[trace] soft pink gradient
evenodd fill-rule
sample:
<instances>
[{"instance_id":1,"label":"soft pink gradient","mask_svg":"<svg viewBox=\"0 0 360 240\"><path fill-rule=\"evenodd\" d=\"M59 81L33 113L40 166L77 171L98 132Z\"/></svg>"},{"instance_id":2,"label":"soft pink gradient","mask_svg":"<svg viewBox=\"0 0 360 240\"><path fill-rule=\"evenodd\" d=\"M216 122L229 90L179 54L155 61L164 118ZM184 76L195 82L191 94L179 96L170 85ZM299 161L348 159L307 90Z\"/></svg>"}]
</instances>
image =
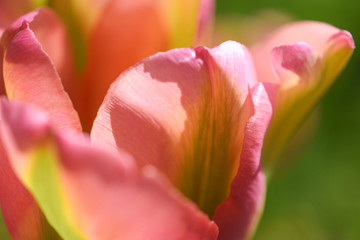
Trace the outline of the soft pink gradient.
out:
<instances>
[{"instance_id":1,"label":"soft pink gradient","mask_svg":"<svg viewBox=\"0 0 360 240\"><path fill-rule=\"evenodd\" d=\"M9 159L15 170L17 175L23 179L23 170L31 159L26 157L22 157L23 161L19 162L18 154L25 154L29 150L49 144L55 148L55 153L61 183L65 192L66 200L69 206L73 220L87 239L162 239L165 235L167 239L216 239L218 232L217 226L198 210L195 205L186 199L168 183L166 179L153 168L149 166L142 169L134 168L131 157L126 153L113 154L105 149L91 145L89 139L74 132L56 130L51 125L50 118L46 118L46 113L34 107L22 103L12 102L2 99L1 108L3 114L1 130L6 130L2 135L2 139L7 138L11 140L6 143L6 148L12 150ZM61 233L60 226L53 227ZM23 141L30 143L24 146ZM45 212L45 214L57 214L55 213Z\"/></svg>"}]
</instances>

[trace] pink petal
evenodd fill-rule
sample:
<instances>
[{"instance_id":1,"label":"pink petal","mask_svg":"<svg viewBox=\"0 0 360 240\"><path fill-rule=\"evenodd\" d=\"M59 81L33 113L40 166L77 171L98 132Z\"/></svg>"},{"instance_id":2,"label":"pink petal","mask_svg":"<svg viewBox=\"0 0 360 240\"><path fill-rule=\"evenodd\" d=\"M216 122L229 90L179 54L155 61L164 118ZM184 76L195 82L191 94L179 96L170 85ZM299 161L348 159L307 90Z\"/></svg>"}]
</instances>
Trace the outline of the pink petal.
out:
<instances>
[{"instance_id":1,"label":"pink petal","mask_svg":"<svg viewBox=\"0 0 360 240\"><path fill-rule=\"evenodd\" d=\"M302 42L297 42L297 43L275 47L272 51L271 57L274 70L277 74L280 79L285 80L292 76L288 72L290 71L298 76L298 77L307 79L310 77L313 68L318 58L314 52L313 48L306 43Z\"/></svg>"},{"instance_id":2,"label":"pink petal","mask_svg":"<svg viewBox=\"0 0 360 240\"><path fill-rule=\"evenodd\" d=\"M50 113L53 122L60 127L72 129L79 131L81 128L78 117L67 94L65 93L59 77L52 62L49 57L44 51L30 28L33 21L35 21L37 15L48 14L47 10L43 9L39 9L21 17L8 28L3 35L2 42L4 49L4 53L3 72L7 95L9 99L19 100L34 104L44 109Z\"/></svg>"},{"instance_id":3,"label":"pink petal","mask_svg":"<svg viewBox=\"0 0 360 240\"><path fill-rule=\"evenodd\" d=\"M216 239L218 230L215 224L209 221L205 215L198 211L196 207L176 191L151 167L145 167L140 174L129 170L120 165L118 159L96 149L92 149L86 144L75 138L63 138L58 140L63 163L66 167L63 177L65 186L68 191L69 197L77 214L80 224L92 239L162 239L165 235L167 239Z\"/></svg>"},{"instance_id":4,"label":"pink petal","mask_svg":"<svg viewBox=\"0 0 360 240\"><path fill-rule=\"evenodd\" d=\"M340 32L341 30L325 23L309 21L298 22L285 25L276 31L265 41L255 47L252 51L259 81L264 82L279 82L279 80L273 71L271 61L271 52L273 48L282 45L293 44L300 41L306 43L313 48L316 53L320 56L324 53L325 48L330 37Z\"/></svg>"},{"instance_id":5,"label":"pink petal","mask_svg":"<svg viewBox=\"0 0 360 240\"><path fill-rule=\"evenodd\" d=\"M23 16L16 21L16 24L11 25L7 31L15 33L21 26L24 20L29 21L29 26L42 48L49 56L59 75L66 90L70 93L72 98L77 99L75 98L77 82L76 84L75 74L72 46L69 38L67 35L66 28L56 14L49 8L43 7ZM12 34L8 36L4 36L4 45L8 41Z\"/></svg>"},{"instance_id":6,"label":"pink petal","mask_svg":"<svg viewBox=\"0 0 360 240\"><path fill-rule=\"evenodd\" d=\"M253 61L252 57L250 53L246 47L236 42L232 41L227 41L212 49L211 50L211 54L216 62L217 67L223 69L223 73L229 81L234 81L233 86L238 89L241 100L243 104L248 94L248 89L253 87L257 83L257 79Z\"/></svg>"},{"instance_id":7,"label":"pink petal","mask_svg":"<svg viewBox=\"0 0 360 240\"><path fill-rule=\"evenodd\" d=\"M172 160L176 151L188 117L185 109L198 100L200 89L206 73L202 61L197 57L195 49L176 49L163 53L156 54L143 60L123 73L112 85L94 123L91 134L93 143L109 146L115 150L122 148L132 154L140 166L152 164L173 178L178 172L176 161Z\"/></svg>"},{"instance_id":8,"label":"pink petal","mask_svg":"<svg viewBox=\"0 0 360 240\"><path fill-rule=\"evenodd\" d=\"M74 224L83 235L84 239L161 239L165 237L169 239L216 239L218 231L216 225L212 222L190 202L179 194L155 169L148 167L138 170L133 167L132 160L124 151L115 155L97 147L90 145L88 139L74 133L65 131L58 132L49 127L49 121L36 121L31 125L27 125L27 119L31 119L35 116L43 117L44 113L37 109L18 103L12 103L10 108L6 109L12 114L6 114L4 120L9 138L15 139L7 143L7 147L23 154L32 149L50 147L54 152L54 159L45 159L41 161L55 161L56 172L59 176L60 185L59 189L64 192L61 202L65 202L72 218L70 224ZM39 166L34 163L31 156L20 162L15 153L10 159L22 181L29 184L23 174ZM62 214L51 208L41 205L47 217L62 218L58 214ZM20 134L24 139L32 139L33 144L25 148L16 148L23 140L19 138ZM47 187L47 181L34 187L38 189ZM57 230L62 234L62 227L52 223ZM43 205L42 196L35 195ZM51 200L55 196L47 196ZM53 190L47 193L53 195ZM36 195L37 190L33 189Z\"/></svg>"},{"instance_id":9,"label":"pink petal","mask_svg":"<svg viewBox=\"0 0 360 240\"><path fill-rule=\"evenodd\" d=\"M79 84L78 80L76 79L77 75L75 67L73 48L65 26L61 20L52 9L43 7L38 9L37 13L33 20L28 22L31 30L44 51L50 58L57 72L66 91L74 102L74 104L77 104L77 95L79 91L77 88Z\"/></svg>"},{"instance_id":10,"label":"pink petal","mask_svg":"<svg viewBox=\"0 0 360 240\"><path fill-rule=\"evenodd\" d=\"M228 240L235 239L248 239L252 236L253 232L262 213L265 198L266 186L265 178L261 166L261 150L265 133L272 113L272 108L267 94L265 88L262 84L257 84L252 90L245 104L243 112L252 112L253 116L249 119L246 125L243 150L242 150L238 172L231 185L231 189L230 196L222 203L217 208L213 217L214 221L218 224L220 231L218 240L224 239Z\"/></svg>"},{"instance_id":11,"label":"pink petal","mask_svg":"<svg viewBox=\"0 0 360 240\"><path fill-rule=\"evenodd\" d=\"M39 207L31 194L23 185L15 174L11 165L10 164L8 154L4 145L4 143L9 141L4 135L3 131L0 129L0 203L5 223L12 239L17 240L27 239L32 240L47 239L47 237L51 237L51 239L59 239L56 233L48 223ZM11 111L15 111L14 106L10 104L3 97L1 100L0 125L3 125L3 121L4 115L8 115ZM18 135L18 136L24 144L29 143L29 139L23 139L23 134ZM34 125L29 121L27 125ZM19 120L15 116L14 121ZM33 116L29 119L32 120Z\"/></svg>"}]
</instances>

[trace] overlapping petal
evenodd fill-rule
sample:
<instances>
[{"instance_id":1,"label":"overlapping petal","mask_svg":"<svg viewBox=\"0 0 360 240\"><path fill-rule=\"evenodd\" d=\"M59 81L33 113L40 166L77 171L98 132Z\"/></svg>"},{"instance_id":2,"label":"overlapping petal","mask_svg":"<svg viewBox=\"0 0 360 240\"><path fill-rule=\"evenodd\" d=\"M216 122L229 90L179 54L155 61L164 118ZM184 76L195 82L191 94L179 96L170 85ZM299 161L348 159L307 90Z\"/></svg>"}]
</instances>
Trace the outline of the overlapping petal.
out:
<instances>
[{"instance_id":1,"label":"overlapping petal","mask_svg":"<svg viewBox=\"0 0 360 240\"><path fill-rule=\"evenodd\" d=\"M90 33L86 48L87 61L85 66L83 79L84 87L83 106L79 109L83 111L79 114L87 119L88 125L91 125L98 109L110 85L122 71L144 58L157 52L167 50L171 48L178 47L191 46L197 38L204 38L211 18L212 8L213 1L174 1L152 0L130 1L131 0L117 1L109 1L93 29ZM201 15L202 23L197 26L196 21ZM196 37L197 31L199 27L198 37Z\"/></svg>"},{"instance_id":2,"label":"overlapping petal","mask_svg":"<svg viewBox=\"0 0 360 240\"><path fill-rule=\"evenodd\" d=\"M65 131L59 132L51 127L50 121L46 118L46 114L38 109L18 103L10 103L3 100L1 106L4 118L1 125L2 135L7 138L6 146L10 161L17 175L36 198L47 219L63 238L70 239L162 239L165 235L167 239L217 239L217 227L191 203L183 197L154 169L150 167L146 167L141 170L135 168L129 155L124 152L115 155L90 144L86 137ZM24 119L30 119L30 124Z\"/></svg>"},{"instance_id":3,"label":"overlapping petal","mask_svg":"<svg viewBox=\"0 0 360 240\"><path fill-rule=\"evenodd\" d=\"M188 139L198 127L199 121L212 121L205 116L211 107L218 108L219 113L230 114L233 109L239 108L247 94L249 86L256 81L251 63L251 59L245 47L233 42L229 42L213 49L199 48L176 49L165 53L157 54L142 61L121 75L112 86L99 113L92 130L92 140L98 144L108 144L115 149L119 147L125 149L133 154L141 166L150 162L166 173L176 182L181 169L182 162L179 150L183 152L181 145L194 140ZM229 109L221 109L218 105L226 103L227 100L229 104ZM219 103L210 103L215 97ZM171 156L178 158L170 162ZM196 139L200 142L206 139ZM236 111L234 118L238 117ZM231 96L226 96L227 92Z\"/></svg>"},{"instance_id":4,"label":"overlapping petal","mask_svg":"<svg viewBox=\"0 0 360 240\"><path fill-rule=\"evenodd\" d=\"M254 58L258 79L263 82L272 82L278 85L278 91L274 91L274 115L266 136L263 151L263 158L264 164L268 166L273 165L279 157L289 141L301 124L330 86L344 67L353 52L354 44L352 37L349 33L324 23L314 22L308 21L289 24L284 26L278 30L269 38L252 51Z\"/></svg>"},{"instance_id":5,"label":"overlapping petal","mask_svg":"<svg viewBox=\"0 0 360 240\"><path fill-rule=\"evenodd\" d=\"M242 114L248 114L251 116L247 122L244 134L244 144L242 148L240 165L236 175L231 185L231 189L229 197L217 207L213 219L218 224L220 231L219 239L224 239L229 240L234 239L250 239L255 230L262 213L264 205L266 189L266 182L265 177L262 171L261 161L261 151L266 130L272 113L272 109L268 93L271 86L267 86L262 84L257 84L251 91L247 98Z\"/></svg>"},{"instance_id":6,"label":"overlapping petal","mask_svg":"<svg viewBox=\"0 0 360 240\"><path fill-rule=\"evenodd\" d=\"M33 197L16 176L10 164L7 152L4 143L4 142L9 140L3 137L2 130L0 130L0 201L1 209L6 226L13 240L21 240L25 239L34 240L61 239L48 223L34 198ZM0 112L0 124L3 125L3 111Z\"/></svg>"},{"instance_id":7,"label":"overlapping petal","mask_svg":"<svg viewBox=\"0 0 360 240\"><path fill-rule=\"evenodd\" d=\"M240 231L244 236L254 224L253 216L259 213L264 194L264 184L261 173L260 160L260 150L263 136L271 114L271 109L267 94L257 83L251 56L245 47L235 42L227 42L211 50L203 47L177 49L155 55L145 59L123 73L112 85L94 123L91 135L94 144L110 146L113 150L124 149L132 154L139 165L151 164L160 170L207 214L212 216L217 206L228 197L231 183L238 172L240 176L233 185L241 186L242 198L235 199L240 206L251 206L249 212L236 211L244 217L239 221L235 220L225 231L234 231L239 225L248 221ZM253 88L254 99L248 99L249 89ZM252 180L257 169L260 180ZM253 121L261 121L258 126ZM235 186L233 192L240 191ZM254 136L249 135L256 132ZM248 169L249 173L244 175Z\"/></svg>"},{"instance_id":8,"label":"overlapping petal","mask_svg":"<svg viewBox=\"0 0 360 240\"><path fill-rule=\"evenodd\" d=\"M20 18L8 28L2 38L0 66L9 99L34 104L45 111L20 103L1 101L0 144L0 199L7 225L14 239L56 239L61 237L67 239L162 239L165 235L169 239L217 239L218 228L204 213L213 218L220 229L219 239L243 239L251 237L261 213L265 196L265 180L260 161L262 143L273 108L275 114L267 134L263 155L266 164L271 164L278 156L297 128L343 68L355 47L350 33L322 23L306 22L287 25L250 53L245 47L235 42L227 42L213 49L204 47L175 49L148 57L124 72L112 85L98 114L91 135L92 146L87 137L67 130L81 131L80 121L62 84L69 93L81 115L85 129L89 130L99 106L110 84L119 73L146 56L174 47L186 46L205 42L211 21L214 2L210 0L188 1L142 0L138 1L122 0L61 1L51 0L51 4L65 22L67 29L50 9L42 8ZM18 13L0 16L0 34L3 24ZM66 34L67 30L71 34L75 55ZM172 187L177 186L187 198Z\"/></svg>"},{"instance_id":9,"label":"overlapping petal","mask_svg":"<svg viewBox=\"0 0 360 240\"><path fill-rule=\"evenodd\" d=\"M166 31L166 25L162 10L162 5L160 1L150 1L146 0L138 1L128 1L110 1L101 17L90 34L86 49L87 61L84 71L83 84L83 105L80 109L80 114L87 122L90 128L98 109L110 85L120 73L143 58L159 51L163 51L169 48L168 41L169 37Z\"/></svg>"},{"instance_id":10,"label":"overlapping petal","mask_svg":"<svg viewBox=\"0 0 360 240\"><path fill-rule=\"evenodd\" d=\"M206 42L210 31L214 4L213 0L186 1L144 0L139 1L121 0L93 1L75 0L68 0L62 1L52 0L47 3L58 13L66 25L66 29L71 39L71 47L66 38L66 43L51 40L43 41L43 32L54 34L54 29L60 30L58 20L44 18L40 19L43 14L38 14L36 18L42 29L38 35L33 22L31 28L44 48L45 52L49 54L61 78L64 85L81 117L84 130L89 131L98 109L112 81L124 70L145 57L170 48L188 46ZM10 5L15 8L19 8L20 2L5 3L4 10ZM33 1L27 11L40 3ZM46 47L50 43L59 47ZM10 20L3 26L5 27L11 22ZM55 58L53 50L57 50ZM59 64L56 60L62 60ZM55 26L50 28L45 26Z\"/></svg>"},{"instance_id":11,"label":"overlapping petal","mask_svg":"<svg viewBox=\"0 0 360 240\"><path fill-rule=\"evenodd\" d=\"M35 36L31 28L33 24L45 24L44 19L57 21L51 17L51 11L47 9L39 9L21 17L8 28L3 35L2 40L2 44L4 49L3 72L6 92L9 99L18 100L34 104L44 109L50 113L54 122L61 127L65 127L76 130L81 130L80 122L77 114L73 107L71 100L65 92L59 76L52 61ZM48 49L53 49L58 46L51 45L59 42L56 41L48 45ZM56 61L59 53L53 52L51 54ZM50 40L55 39L60 40L55 35L50 35ZM45 37L44 33L39 32L40 38ZM41 23L35 21L39 16ZM57 30L56 25L51 27ZM58 63L63 62L59 59Z\"/></svg>"},{"instance_id":12,"label":"overlapping petal","mask_svg":"<svg viewBox=\"0 0 360 240\"><path fill-rule=\"evenodd\" d=\"M274 48L282 45L293 44L297 42L304 42L309 45L321 56L330 37L335 34L339 33L339 29L328 24L319 22L306 21L304 22L297 22L284 25L273 32L270 37L257 45L252 51L257 72L260 81L275 82L279 82L279 80L275 73L273 72L271 58L271 53Z\"/></svg>"}]
</instances>

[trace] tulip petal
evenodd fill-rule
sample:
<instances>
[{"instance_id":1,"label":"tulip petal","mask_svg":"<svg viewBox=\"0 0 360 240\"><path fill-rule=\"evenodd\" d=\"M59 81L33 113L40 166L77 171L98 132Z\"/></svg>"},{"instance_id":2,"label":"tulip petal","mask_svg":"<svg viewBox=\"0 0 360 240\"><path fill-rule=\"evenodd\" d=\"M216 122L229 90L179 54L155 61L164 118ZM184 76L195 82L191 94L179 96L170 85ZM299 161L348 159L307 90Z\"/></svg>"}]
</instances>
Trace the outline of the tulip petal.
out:
<instances>
[{"instance_id":1,"label":"tulip petal","mask_svg":"<svg viewBox=\"0 0 360 240\"><path fill-rule=\"evenodd\" d=\"M167 17L169 24L168 28L170 33L170 48L174 48L187 47L195 45L203 45L209 41L212 28L214 9L214 0L172 0L166 2L168 8L163 11L167 13Z\"/></svg>"},{"instance_id":2,"label":"tulip petal","mask_svg":"<svg viewBox=\"0 0 360 240\"><path fill-rule=\"evenodd\" d=\"M277 47L282 45L293 44L297 42L304 42L311 46L317 54L321 57L328 40L332 35L337 34L340 30L328 24L319 22L309 21L302 22L297 22L284 25L278 29L267 39L264 42L257 45L252 50L254 61L256 68L259 81L264 82L280 82L273 70L271 59L271 53L274 47Z\"/></svg>"},{"instance_id":3,"label":"tulip petal","mask_svg":"<svg viewBox=\"0 0 360 240\"><path fill-rule=\"evenodd\" d=\"M145 59L123 73L112 85L94 123L91 135L94 144L105 144L115 150L124 149L132 154L139 165L151 164L166 174L171 181L182 190L185 195L197 203L201 210L212 216L217 204L225 200L230 190L230 184L237 171L243 140L243 134L246 122L251 115L241 113L242 105L246 98L249 89L256 81L252 60L250 55L244 46L234 42L227 42L215 48L209 49L203 47L178 49L157 54Z\"/></svg>"},{"instance_id":4,"label":"tulip petal","mask_svg":"<svg viewBox=\"0 0 360 240\"><path fill-rule=\"evenodd\" d=\"M6 95L5 86L4 87L3 71L3 49L0 43L0 96L2 95ZM0 36L1 36L3 32L1 28L0 31Z\"/></svg>"},{"instance_id":5,"label":"tulip petal","mask_svg":"<svg viewBox=\"0 0 360 240\"><path fill-rule=\"evenodd\" d=\"M195 0L197 1L189 0L173 0L171 1L167 1L165 7L167 7L163 10L166 15L167 20L168 24L168 28L170 37L170 48L176 48L192 46L196 35L197 26L196 23L198 19L198 14L201 15L206 16L206 14L201 14L201 6L202 0Z\"/></svg>"},{"instance_id":6,"label":"tulip petal","mask_svg":"<svg viewBox=\"0 0 360 240\"><path fill-rule=\"evenodd\" d=\"M80 72L84 69L86 62L86 52L87 44L89 36L97 24L97 22L103 13L106 6L112 0L51 0L50 4L53 9L57 12L64 22L70 35L74 48L76 69ZM81 85L81 81L77 83Z\"/></svg>"},{"instance_id":7,"label":"tulip petal","mask_svg":"<svg viewBox=\"0 0 360 240\"><path fill-rule=\"evenodd\" d=\"M51 5L62 18L68 27L70 32L77 35L78 34L82 35L83 40L89 34L103 13L106 6L111 0L51 0Z\"/></svg>"},{"instance_id":8,"label":"tulip petal","mask_svg":"<svg viewBox=\"0 0 360 240\"><path fill-rule=\"evenodd\" d=\"M21 17L8 28L3 35L2 40L2 44L4 48L4 54L3 71L5 84L7 95L9 99L19 100L34 104L48 111L51 115L53 120L59 127L63 127L80 131L81 128L79 119L68 96L64 90L59 77L52 62L49 57L42 48L31 29L31 25L38 14L40 15L48 10L39 9Z\"/></svg>"},{"instance_id":9,"label":"tulip petal","mask_svg":"<svg viewBox=\"0 0 360 240\"><path fill-rule=\"evenodd\" d=\"M161 239L165 236L169 239L216 239L218 231L216 225L212 222L191 203L174 190L156 170L150 167L146 167L139 171L133 166L131 157L123 152L115 155L92 145L84 136L78 135L73 132L58 132L50 127L50 122L43 117L45 113L35 108L18 103L13 103L5 110L12 112L4 117L4 127L8 138L7 147L10 151L10 160L17 174L34 195L49 221L64 239ZM29 125L25 119L31 119L35 117L42 119Z\"/></svg>"},{"instance_id":10,"label":"tulip petal","mask_svg":"<svg viewBox=\"0 0 360 240\"><path fill-rule=\"evenodd\" d=\"M243 104L248 94L248 89L253 87L257 82L256 74L254 65L251 54L244 46L236 42L232 41L228 41L212 49L211 50L211 54L216 63L217 67L222 69L226 79L230 81L234 81L233 87L238 89L238 93L240 97L241 104Z\"/></svg>"},{"instance_id":11,"label":"tulip petal","mask_svg":"<svg viewBox=\"0 0 360 240\"><path fill-rule=\"evenodd\" d=\"M275 94L274 116L272 121L266 134L263 150L263 159L264 167L268 171L272 168L283 152L287 144L324 94L334 81L349 59L353 51L354 45L352 36L347 32L336 28L328 24L315 22L300 22L286 25L276 32L264 43L253 50L255 64L259 81L268 82L273 82L279 85L278 90Z\"/></svg>"},{"instance_id":12,"label":"tulip petal","mask_svg":"<svg viewBox=\"0 0 360 240\"><path fill-rule=\"evenodd\" d=\"M12 239L17 240L30 239L28 240L55 239L61 239L54 230L48 223L33 197L16 176L10 164L8 154L5 148L4 144L10 140L4 136L2 128L4 127L4 116L10 114L10 105L3 97L1 100L0 125L1 123L0 138L0 203L5 223ZM17 111L15 109L11 111Z\"/></svg>"},{"instance_id":13,"label":"tulip petal","mask_svg":"<svg viewBox=\"0 0 360 240\"><path fill-rule=\"evenodd\" d=\"M84 94L83 99L83 105L80 109L80 116L87 121L86 129L90 129L93 121L110 85L122 71L139 61L143 58L159 51L163 51L169 48L166 25L162 11L163 7L160 1L145 0L137 1L126 0L122 1L111 0L107 5L103 13L89 35L86 52L87 56L87 62L84 70L83 83Z\"/></svg>"},{"instance_id":14,"label":"tulip petal","mask_svg":"<svg viewBox=\"0 0 360 240\"><path fill-rule=\"evenodd\" d=\"M293 78L290 73L289 77L289 71L295 74L301 78L309 78L311 73L312 69L316 63L317 57L314 51L311 46L306 43L302 42L297 43L288 45L284 45L274 48L271 56L274 70L281 80L287 80Z\"/></svg>"},{"instance_id":15,"label":"tulip petal","mask_svg":"<svg viewBox=\"0 0 360 240\"><path fill-rule=\"evenodd\" d=\"M65 27L61 20L52 9L44 7L37 9L37 14L30 23L30 28L37 40L41 45L42 49L48 54L60 78L65 90L70 96L73 101L77 101L77 88L78 84L76 77L76 71L75 67L73 50L69 36Z\"/></svg>"},{"instance_id":16,"label":"tulip petal","mask_svg":"<svg viewBox=\"0 0 360 240\"><path fill-rule=\"evenodd\" d=\"M235 239L248 239L252 236L262 212L265 199L266 183L262 170L260 158L261 158L261 150L266 130L272 113L272 109L267 91L261 82L255 86L251 91L244 105L243 112L248 112L252 115L246 124L244 142L242 149L239 169L231 185L231 189L229 197L222 203L218 207L215 212L213 219L218 224L220 231L218 240L224 239L228 240Z\"/></svg>"},{"instance_id":17,"label":"tulip petal","mask_svg":"<svg viewBox=\"0 0 360 240\"><path fill-rule=\"evenodd\" d=\"M206 74L202 61L197 57L194 49L175 49L165 53L159 53L147 58L125 71L111 86L92 128L91 135L93 143L111 146L116 152L118 147L124 149L133 155L139 165L143 166L150 163L168 174L169 178L173 179L177 168L176 163L170 160L176 148L175 142L180 141L181 135L184 130L187 117L185 107L193 101L197 101L202 82L202 76Z\"/></svg>"}]
</instances>

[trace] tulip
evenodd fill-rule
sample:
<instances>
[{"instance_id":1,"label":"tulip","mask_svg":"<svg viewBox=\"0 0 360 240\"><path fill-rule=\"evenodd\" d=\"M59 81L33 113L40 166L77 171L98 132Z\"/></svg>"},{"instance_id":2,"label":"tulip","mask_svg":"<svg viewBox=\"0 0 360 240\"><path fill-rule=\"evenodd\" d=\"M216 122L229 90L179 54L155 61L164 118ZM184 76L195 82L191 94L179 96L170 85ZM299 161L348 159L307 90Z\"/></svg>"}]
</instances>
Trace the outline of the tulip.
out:
<instances>
[{"instance_id":1,"label":"tulip","mask_svg":"<svg viewBox=\"0 0 360 240\"><path fill-rule=\"evenodd\" d=\"M92 128L91 139L82 135L80 121L48 56L43 51L30 28L33 15L29 14L15 23L3 34L4 57L4 75L9 101L3 99L1 103L1 162L3 174L0 198L6 224L13 239L59 239L216 239L219 231L219 239L245 238L251 236L263 207L265 191L265 179L260 167L260 155L263 137L271 115L271 105L264 85L257 82L251 55L243 45L233 42L227 42L215 48L182 48L156 54L141 61L121 74L109 90ZM20 197L26 211L13 205L13 199ZM14 183L9 187L4 186L10 183Z\"/></svg>"},{"instance_id":2,"label":"tulip","mask_svg":"<svg viewBox=\"0 0 360 240\"><path fill-rule=\"evenodd\" d=\"M262 153L262 160L265 168L270 172L279 164L279 159L289 143L307 117L312 111L343 69L352 54L354 47L354 42L350 33L325 23L309 21L304 22L290 23L279 28L269 37L252 49L252 53L254 58L258 79L263 82L270 82L274 84L272 96L274 108L273 118L270 124L264 141L264 145Z\"/></svg>"},{"instance_id":3,"label":"tulip","mask_svg":"<svg viewBox=\"0 0 360 240\"><path fill-rule=\"evenodd\" d=\"M176 47L182 47L196 45L206 41L213 12L213 0L205 0L197 1L189 0L185 1L173 0L169 1L159 0L143 0L139 1L117 0L95 1L64 0L41 1L19 0L1 0L0 5L0 29L5 29L10 23L36 6L49 5L56 13L50 9L42 8L34 15L31 28L44 49L50 56L60 76L64 86L80 116L83 128L89 131L98 109L112 81L124 70L145 57L160 51L164 51Z\"/></svg>"},{"instance_id":4,"label":"tulip","mask_svg":"<svg viewBox=\"0 0 360 240\"><path fill-rule=\"evenodd\" d=\"M257 83L250 54L244 46L230 41L212 50L203 47L179 49L155 55L146 59L124 72L114 84L112 89L121 89L127 94L122 96L110 89L92 130L91 141L81 134L81 124L78 116L56 70L63 62L56 51L47 53L52 45L41 45L35 30L49 32L54 28L61 29L47 37L66 49L66 44L61 45L65 30L51 11L47 9L41 9L24 16L12 24L3 35L2 44L4 51L3 73L8 100L3 100L1 106L1 174L0 200L6 225L13 239L106 239L110 238L131 239L216 239L219 227L223 236L229 235L242 238L250 235L254 229L262 208L265 189L264 177L260 169L260 149L271 110L264 85ZM109 140L113 137L126 145L117 147ZM112 129L114 117L118 118L116 129ZM129 130L128 135L129 141L123 138L125 129ZM222 150L215 153L216 146Z\"/></svg>"},{"instance_id":5,"label":"tulip","mask_svg":"<svg viewBox=\"0 0 360 240\"><path fill-rule=\"evenodd\" d=\"M8 100L2 99L0 103L0 170L0 202L7 227L13 239L218 239L246 239L252 237L263 208L266 185L260 160L263 139L274 107L280 102L281 85L274 81L265 84L259 69L272 63L278 75L293 80L283 68L303 76L317 77L314 66L327 76L335 77L327 64L344 63L353 38L347 33L340 31L339 37L330 37L334 41L329 54L323 56L321 65L309 65L313 60L312 42L278 46L273 50L272 59L258 57L255 52L251 53L241 44L234 42L226 42L212 49L204 47L175 49L145 58L122 73L110 87L94 121L90 137L82 133L80 120L87 116L80 114L80 119L73 106L73 94L68 95L62 86L73 81L64 81L63 76L72 76L70 69L74 62L69 62L55 49L70 49L66 35L66 29L56 15L48 9L40 9L17 20L3 33L2 44L4 53L3 72ZM53 41L38 41L42 37Z\"/></svg>"}]
</instances>

